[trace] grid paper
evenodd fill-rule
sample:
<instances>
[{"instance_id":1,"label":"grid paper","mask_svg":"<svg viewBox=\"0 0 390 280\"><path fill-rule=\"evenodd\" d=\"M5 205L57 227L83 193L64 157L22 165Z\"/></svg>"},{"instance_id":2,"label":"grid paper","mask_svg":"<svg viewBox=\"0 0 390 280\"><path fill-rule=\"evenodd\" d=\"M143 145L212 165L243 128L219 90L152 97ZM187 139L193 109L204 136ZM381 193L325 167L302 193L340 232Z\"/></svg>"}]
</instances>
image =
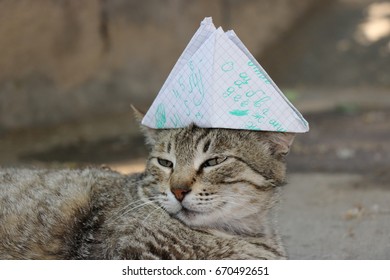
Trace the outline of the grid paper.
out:
<instances>
[{"instance_id":1,"label":"grid paper","mask_svg":"<svg viewBox=\"0 0 390 280\"><path fill-rule=\"evenodd\" d=\"M295 107L291 104L233 31L224 32L221 27L216 30L211 18L205 18L178 60L143 120L141 124L157 129L185 127L192 123L201 127L238 129L285 132L307 132L309 127L307 122Z\"/></svg>"}]
</instances>

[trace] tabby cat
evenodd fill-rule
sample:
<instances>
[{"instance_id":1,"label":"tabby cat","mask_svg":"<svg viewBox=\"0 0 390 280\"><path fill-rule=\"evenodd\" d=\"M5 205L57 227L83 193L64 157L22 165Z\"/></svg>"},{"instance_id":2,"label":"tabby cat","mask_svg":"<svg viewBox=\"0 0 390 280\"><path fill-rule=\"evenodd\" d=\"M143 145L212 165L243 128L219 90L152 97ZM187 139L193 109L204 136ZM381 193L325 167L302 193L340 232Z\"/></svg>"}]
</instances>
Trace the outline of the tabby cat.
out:
<instances>
[{"instance_id":1,"label":"tabby cat","mask_svg":"<svg viewBox=\"0 0 390 280\"><path fill-rule=\"evenodd\" d=\"M294 138L293 134L221 129L208 129L191 126L179 129L154 130L143 127L151 151L144 173L125 176L112 171L101 169L67 170L42 170L0 169L0 259L285 259L286 254L274 225L272 209L277 200L279 188L285 181L285 157Z\"/></svg>"}]
</instances>

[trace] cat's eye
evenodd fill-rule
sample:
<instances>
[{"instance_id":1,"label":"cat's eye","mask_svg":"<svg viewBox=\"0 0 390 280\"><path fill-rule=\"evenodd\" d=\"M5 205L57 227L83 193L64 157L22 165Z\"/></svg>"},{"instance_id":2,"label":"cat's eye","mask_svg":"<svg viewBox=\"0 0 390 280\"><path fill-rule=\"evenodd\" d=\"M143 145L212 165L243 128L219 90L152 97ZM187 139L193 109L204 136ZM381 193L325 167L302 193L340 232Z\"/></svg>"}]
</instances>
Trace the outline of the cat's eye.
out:
<instances>
[{"instance_id":1,"label":"cat's eye","mask_svg":"<svg viewBox=\"0 0 390 280\"><path fill-rule=\"evenodd\" d=\"M207 167L211 167L217 165L221 163L227 159L226 157L215 157L217 158L213 158L205 161L202 165L203 168Z\"/></svg>"},{"instance_id":2,"label":"cat's eye","mask_svg":"<svg viewBox=\"0 0 390 280\"><path fill-rule=\"evenodd\" d=\"M157 158L158 163L162 166L166 167L171 168L173 167L173 163L171 161L159 158Z\"/></svg>"}]
</instances>

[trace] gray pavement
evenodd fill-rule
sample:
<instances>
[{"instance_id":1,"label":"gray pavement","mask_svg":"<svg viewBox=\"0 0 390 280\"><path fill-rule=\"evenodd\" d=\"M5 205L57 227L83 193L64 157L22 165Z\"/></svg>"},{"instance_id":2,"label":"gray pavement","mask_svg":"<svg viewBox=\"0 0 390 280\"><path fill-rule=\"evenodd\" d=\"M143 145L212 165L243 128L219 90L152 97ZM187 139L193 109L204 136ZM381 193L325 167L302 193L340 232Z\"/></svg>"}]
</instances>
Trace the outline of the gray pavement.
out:
<instances>
[{"instance_id":1,"label":"gray pavement","mask_svg":"<svg viewBox=\"0 0 390 280\"><path fill-rule=\"evenodd\" d=\"M291 259L390 259L390 186L367 184L366 178L360 175L342 174L310 173L310 174L295 173L289 175L289 182L284 189L279 214L279 226Z\"/></svg>"}]
</instances>

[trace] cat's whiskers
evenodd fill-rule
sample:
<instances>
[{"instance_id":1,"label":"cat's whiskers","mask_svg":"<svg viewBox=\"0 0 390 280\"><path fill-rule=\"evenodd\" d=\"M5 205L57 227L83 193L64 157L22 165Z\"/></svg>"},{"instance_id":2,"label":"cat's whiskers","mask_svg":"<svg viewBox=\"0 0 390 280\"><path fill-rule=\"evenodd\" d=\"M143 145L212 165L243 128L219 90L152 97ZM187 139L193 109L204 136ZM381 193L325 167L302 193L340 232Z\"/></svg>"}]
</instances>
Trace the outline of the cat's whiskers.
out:
<instances>
[{"instance_id":1,"label":"cat's whiskers","mask_svg":"<svg viewBox=\"0 0 390 280\"><path fill-rule=\"evenodd\" d=\"M153 199L151 198L148 199L150 200L145 202L143 199L138 200L135 202L129 204L124 207L114 215L110 217L107 221L115 221L130 212L135 210L139 211L140 210L144 207L155 204L155 202L158 202L158 198ZM140 204L135 206L134 205L140 202L141 202L143 202ZM134 207L127 209L128 208L132 206L134 206Z\"/></svg>"},{"instance_id":2,"label":"cat's whiskers","mask_svg":"<svg viewBox=\"0 0 390 280\"><path fill-rule=\"evenodd\" d=\"M123 207L116 212L120 212L128 208L129 207L130 207L140 202L145 202L145 200L141 198L142 199L139 199L128 204L127 204Z\"/></svg>"},{"instance_id":3,"label":"cat's whiskers","mask_svg":"<svg viewBox=\"0 0 390 280\"><path fill-rule=\"evenodd\" d=\"M164 209L158 206L154 205L152 205L156 208L148 214L142 221L142 223L145 223L148 218L151 217L152 214L159 210L163 210Z\"/></svg>"},{"instance_id":4,"label":"cat's whiskers","mask_svg":"<svg viewBox=\"0 0 390 280\"><path fill-rule=\"evenodd\" d=\"M240 207L246 209L252 213L258 211L258 207L254 205L255 206L250 206L246 203L249 201L245 198L249 198L250 199L254 197L249 195L239 197L231 195L232 196L226 195L214 195L214 198L218 199L219 203L215 206L212 207L214 207L223 210L226 204L232 204Z\"/></svg>"},{"instance_id":5,"label":"cat's whiskers","mask_svg":"<svg viewBox=\"0 0 390 280\"><path fill-rule=\"evenodd\" d=\"M227 203L237 205L242 207L243 208L250 210L254 209L258 209L258 204L253 204L249 203L252 198L253 200L253 196L247 195L249 196L243 196L239 197L232 195L223 195L225 196L220 196L224 199L223 201Z\"/></svg>"},{"instance_id":6,"label":"cat's whiskers","mask_svg":"<svg viewBox=\"0 0 390 280\"><path fill-rule=\"evenodd\" d=\"M223 202L235 202L240 201L244 203L246 203L254 197L256 197L256 193L254 191L253 194L249 193L250 194L241 194L239 195L231 193L232 194L227 193L219 194L215 194L211 196L209 196L207 201L204 202L210 202L215 199L220 199L222 198L226 200ZM202 202L204 201L200 198L197 198L197 200L202 201ZM227 200L230 199L232 200Z\"/></svg>"}]
</instances>

